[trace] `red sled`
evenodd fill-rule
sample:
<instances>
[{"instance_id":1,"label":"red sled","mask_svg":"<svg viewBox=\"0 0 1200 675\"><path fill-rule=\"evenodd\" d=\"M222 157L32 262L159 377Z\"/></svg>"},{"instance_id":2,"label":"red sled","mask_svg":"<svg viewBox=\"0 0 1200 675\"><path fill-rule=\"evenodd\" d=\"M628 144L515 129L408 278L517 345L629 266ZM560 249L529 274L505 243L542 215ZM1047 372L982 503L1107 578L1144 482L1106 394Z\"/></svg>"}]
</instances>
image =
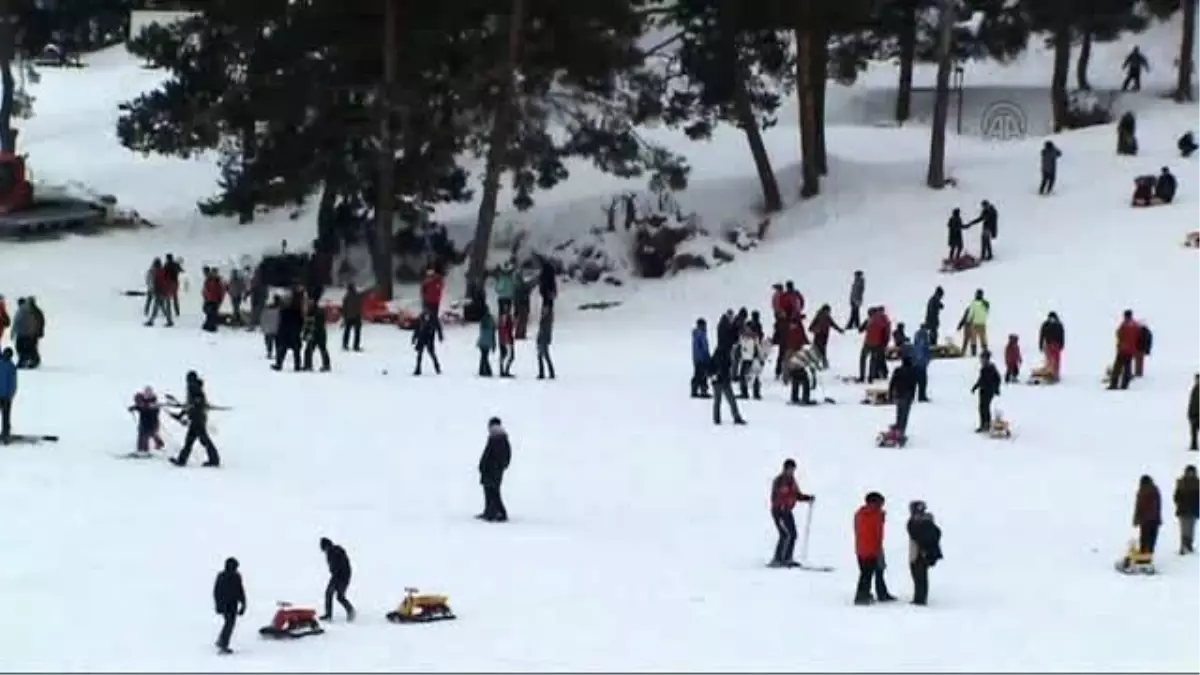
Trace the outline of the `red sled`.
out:
<instances>
[{"instance_id":1,"label":"red sled","mask_svg":"<svg viewBox=\"0 0 1200 675\"><path fill-rule=\"evenodd\" d=\"M952 273L964 271L980 267L981 261L975 257L969 254L964 254L955 259L946 258L942 262L942 266L940 271L944 273Z\"/></svg>"},{"instance_id":2,"label":"red sled","mask_svg":"<svg viewBox=\"0 0 1200 675\"><path fill-rule=\"evenodd\" d=\"M877 446L883 448L904 448L907 442L907 436L902 433L897 427L891 426L885 431L878 434L876 440Z\"/></svg>"},{"instance_id":3,"label":"red sled","mask_svg":"<svg viewBox=\"0 0 1200 675\"><path fill-rule=\"evenodd\" d=\"M297 608L286 602L277 602L278 608L270 625L260 628L260 636L277 639L292 639L325 633L318 620L316 610L309 608Z\"/></svg>"}]
</instances>

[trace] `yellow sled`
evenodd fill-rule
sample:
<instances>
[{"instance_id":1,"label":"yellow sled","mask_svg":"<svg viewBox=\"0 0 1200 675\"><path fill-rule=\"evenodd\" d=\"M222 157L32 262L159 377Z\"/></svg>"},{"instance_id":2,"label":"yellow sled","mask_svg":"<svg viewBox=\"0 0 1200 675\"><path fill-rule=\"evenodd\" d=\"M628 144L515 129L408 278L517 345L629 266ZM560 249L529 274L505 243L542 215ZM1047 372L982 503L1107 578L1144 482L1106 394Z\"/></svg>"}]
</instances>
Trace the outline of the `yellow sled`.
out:
<instances>
[{"instance_id":1,"label":"yellow sled","mask_svg":"<svg viewBox=\"0 0 1200 675\"><path fill-rule=\"evenodd\" d=\"M942 344L933 346L931 350L931 357L935 359L954 358L960 358L964 356L964 351L959 345L955 344L952 340L948 339Z\"/></svg>"},{"instance_id":2,"label":"yellow sled","mask_svg":"<svg viewBox=\"0 0 1200 675\"><path fill-rule=\"evenodd\" d=\"M1137 540L1130 539L1127 554L1115 563L1115 569L1120 572L1126 574L1137 574L1152 575L1156 573L1156 569L1153 564L1153 553L1141 553Z\"/></svg>"},{"instance_id":3,"label":"yellow sled","mask_svg":"<svg viewBox=\"0 0 1200 675\"><path fill-rule=\"evenodd\" d=\"M1004 419L1002 415L998 412L991 424L988 434L989 438L996 439L1008 439L1012 437L1012 428L1010 422Z\"/></svg>"},{"instance_id":4,"label":"yellow sled","mask_svg":"<svg viewBox=\"0 0 1200 675\"><path fill-rule=\"evenodd\" d=\"M865 391L863 400L861 402L866 405L875 405L879 406L891 404L890 391L886 388L869 388Z\"/></svg>"},{"instance_id":5,"label":"yellow sled","mask_svg":"<svg viewBox=\"0 0 1200 675\"><path fill-rule=\"evenodd\" d=\"M1042 366L1033 369L1027 383L1033 385L1052 384L1056 384L1058 381L1046 366Z\"/></svg>"},{"instance_id":6,"label":"yellow sled","mask_svg":"<svg viewBox=\"0 0 1200 675\"><path fill-rule=\"evenodd\" d=\"M425 594L418 595L418 589L410 587L405 587L405 596L397 609L387 614L385 618L394 623L419 623L455 619L456 617L448 605L448 596L443 595Z\"/></svg>"}]
</instances>

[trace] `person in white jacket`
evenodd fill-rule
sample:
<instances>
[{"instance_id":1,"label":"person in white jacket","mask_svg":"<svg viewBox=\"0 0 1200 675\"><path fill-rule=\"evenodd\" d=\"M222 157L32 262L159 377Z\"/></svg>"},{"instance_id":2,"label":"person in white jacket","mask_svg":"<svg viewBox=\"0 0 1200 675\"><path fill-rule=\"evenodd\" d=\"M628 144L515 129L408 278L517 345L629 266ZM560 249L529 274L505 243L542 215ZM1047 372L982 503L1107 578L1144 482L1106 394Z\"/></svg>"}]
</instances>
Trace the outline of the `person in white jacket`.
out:
<instances>
[{"instance_id":1,"label":"person in white jacket","mask_svg":"<svg viewBox=\"0 0 1200 675\"><path fill-rule=\"evenodd\" d=\"M278 332L280 320L281 300L277 295L271 299L268 306L263 309L259 322L263 336L267 359L270 360L274 358L276 346L276 337Z\"/></svg>"},{"instance_id":2,"label":"person in white jacket","mask_svg":"<svg viewBox=\"0 0 1200 675\"><path fill-rule=\"evenodd\" d=\"M745 399L752 395L755 400L761 400L761 373L765 364L769 348L763 339L758 336L755 331L747 327L743 331L736 348L739 360L739 367L738 371L740 388L739 397Z\"/></svg>"}]
</instances>

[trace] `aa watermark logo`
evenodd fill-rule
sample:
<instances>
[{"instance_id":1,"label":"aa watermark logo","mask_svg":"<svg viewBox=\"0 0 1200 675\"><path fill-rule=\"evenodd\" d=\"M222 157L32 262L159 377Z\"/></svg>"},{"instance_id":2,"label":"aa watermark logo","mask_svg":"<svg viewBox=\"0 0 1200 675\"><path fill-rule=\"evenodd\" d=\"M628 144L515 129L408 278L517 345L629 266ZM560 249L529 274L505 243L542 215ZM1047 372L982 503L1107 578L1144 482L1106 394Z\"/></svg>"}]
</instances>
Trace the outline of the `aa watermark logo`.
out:
<instances>
[{"instance_id":1,"label":"aa watermark logo","mask_svg":"<svg viewBox=\"0 0 1200 675\"><path fill-rule=\"evenodd\" d=\"M997 101L989 105L984 109L981 119L981 135L989 140L1006 141L1020 140L1026 137L1028 129L1027 119L1022 107L1010 101Z\"/></svg>"}]
</instances>

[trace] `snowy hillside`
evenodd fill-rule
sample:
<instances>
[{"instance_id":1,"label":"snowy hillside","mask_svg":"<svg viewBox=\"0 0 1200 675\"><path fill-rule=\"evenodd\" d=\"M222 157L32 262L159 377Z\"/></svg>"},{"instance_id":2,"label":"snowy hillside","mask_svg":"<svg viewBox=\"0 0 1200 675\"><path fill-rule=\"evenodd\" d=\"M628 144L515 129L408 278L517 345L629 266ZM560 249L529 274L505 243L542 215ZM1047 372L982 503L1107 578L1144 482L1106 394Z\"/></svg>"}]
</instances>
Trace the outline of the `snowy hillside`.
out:
<instances>
[{"instance_id":1,"label":"snowy hillside","mask_svg":"<svg viewBox=\"0 0 1200 675\"><path fill-rule=\"evenodd\" d=\"M519 342L515 381L477 379L473 330L450 329L440 350L444 374L413 379L409 333L369 326L362 355L333 350L332 374L274 373L266 367L259 335L200 332L198 288L183 298L184 317L174 329L141 327L141 300L116 293L138 282L147 260L169 250L199 262L272 245L297 227L288 223L241 229L201 222L189 209L209 188L205 164L129 158L112 141L112 103L156 77L112 57L87 72L88 89L58 90L47 75L26 138L34 170L110 190L165 227L149 233L0 247L0 291L9 301L35 294L48 317L42 369L22 372L12 417L16 433L61 435L60 443L0 447L0 595L6 602L0 668L17 671L815 671L1197 671L1200 585L1197 556L1176 556L1178 531L1170 501L1175 479L1197 455L1186 452L1185 398L1197 366L1197 252L1181 243L1196 226L1200 170L1173 149L1176 136L1196 124L1196 108L1139 98L1140 157L1116 157L1110 126L1056 137L1063 154L1055 196L1036 197L1039 139L1003 144L953 137L949 162L958 188L933 193L922 186L928 139L923 129L830 128L830 192L779 217L770 243L727 266L642 286L615 310L579 313L563 301L552 346L559 379L535 382L532 344ZM1038 323L1053 309L1067 325L1063 383L1054 387L1009 386L998 401L1018 437L1001 442L974 436L973 361L933 362L929 403L914 408L906 450L881 450L871 441L892 419L892 409L860 406L861 387L826 381L826 392L842 406L790 407L780 384L766 382L763 401L742 404L748 427L712 426L708 402L687 399L690 326L731 306L767 310L771 282L792 278L813 307L828 302L842 320L854 269L867 272L866 298L915 330L932 287L944 285L949 328L977 287L990 297L993 349L1016 332L1033 367ZM887 495L887 582L902 601L911 598L904 517L909 500L925 499L943 527L945 560L932 570L930 606L854 607L853 511L871 489ZM180 396L188 369L201 372L213 403L233 410L213 413L221 470L113 458L133 447L134 426L124 406L147 383ZM257 638L279 599L318 607L327 577L319 537L343 543L353 560L357 623L332 622L324 635L281 644ZM815 494L808 558L837 568L829 574L763 569L776 537L768 513L768 484L786 457L798 460L801 488ZM947 212L956 205L972 216L982 198L1001 210L995 263L953 277L939 274ZM1134 489L1142 473L1154 477L1165 497L1156 577L1120 576L1112 570L1129 537ZM749 159L733 135L690 149L700 182L695 199L754 200ZM491 415L502 417L514 444L504 489L511 522L487 525L471 518L481 505L477 465ZM1100 383L1121 311L1128 308L1156 331L1146 375L1125 392L1107 392ZM232 658L213 655L212 579L228 555L240 559L250 603L234 637ZM449 595L458 621L399 627L384 620L407 586ZM1164 166L1179 175L1180 197L1171 207L1129 209L1132 177ZM610 186L583 176L561 191L561 204L598 199ZM838 374L857 364L858 338L834 336L830 357ZM778 167L795 164L795 130L776 130L768 141ZM173 453L182 431L167 421Z\"/></svg>"}]
</instances>

